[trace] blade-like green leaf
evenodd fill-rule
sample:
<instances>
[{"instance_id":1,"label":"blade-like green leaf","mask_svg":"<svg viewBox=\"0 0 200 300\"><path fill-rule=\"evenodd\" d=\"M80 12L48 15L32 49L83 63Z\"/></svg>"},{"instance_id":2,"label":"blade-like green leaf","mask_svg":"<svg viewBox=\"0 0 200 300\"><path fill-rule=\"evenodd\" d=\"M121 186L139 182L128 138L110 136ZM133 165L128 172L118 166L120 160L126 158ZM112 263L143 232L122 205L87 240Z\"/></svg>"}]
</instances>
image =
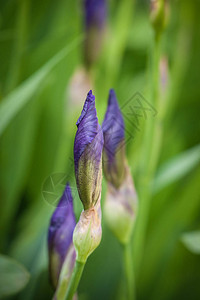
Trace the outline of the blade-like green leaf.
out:
<instances>
[{"instance_id":1,"label":"blade-like green leaf","mask_svg":"<svg viewBox=\"0 0 200 300\"><path fill-rule=\"evenodd\" d=\"M181 240L185 246L188 250L195 254L200 254L200 231L194 231L192 232L184 233L182 236Z\"/></svg>"},{"instance_id":2,"label":"blade-like green leaf","mask_svg":"<svg viewBox=\"0 0 200 300\"><path fill-rule=\"evenodd\" d=\"M76 39L59 52L53 57L42 67L25 81L18 87L4 98L0 105L0 135L2 133L12 119L20 110L31 98L31 97L38 88L42 81L57 64L65 58L67 54L68 54L79 45L83 40L83 36Z\"/></svg>"},{"instance_id":3,"label":"blade-like green leaf","mask_svg":"<svg viewBox=\"0 0 200 300\"><path fill-rule=\"evenodd\" d=\"M30 275L24 267L16 261L15 260L3 255L0 255L0 271L1 269L0 276L0 299L3 299L2 298L16 293L23 289L25 287L29 280Z\"/></svg>"},{"instance_id":4,"label":"blade-like green leaf","mask_svg":"<svg viewBox=\"0 0 200 300\"><path fill-rule=\"evenodd\" d=\"M154 194L155 194L165 187L174 182L180 179L190 172L193 168L199 164L200 160L200 145L198 145L178 155L162 165L158 171L154 179L153 184L153 190Z\"/></svg>"}]
</instances>

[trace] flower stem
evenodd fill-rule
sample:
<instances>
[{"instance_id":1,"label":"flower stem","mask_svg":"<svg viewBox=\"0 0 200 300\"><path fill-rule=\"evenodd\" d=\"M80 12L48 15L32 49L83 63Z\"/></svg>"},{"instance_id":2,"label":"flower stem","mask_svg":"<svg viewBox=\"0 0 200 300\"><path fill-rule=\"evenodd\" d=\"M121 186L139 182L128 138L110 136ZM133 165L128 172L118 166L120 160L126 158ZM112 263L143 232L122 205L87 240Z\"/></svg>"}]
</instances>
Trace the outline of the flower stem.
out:
<instances>
[{"instance_id":1,"label":"flower stem","mask_svg":"<svg viewBox=\"0 0 200 300\"><path fill-rule=\"evenodd\" d=\"M146 230L148 219L151 201L151 183L156 167L159 156L161 139L160 137L161 133L160 127L159 112L159 72L160 50L160 39L155 39L151 53L151 67L150 65L151 74L153 75L151 85L151 104L158 113L158 115L150 118L146 120L146 128L144 136L144 142L142 150L142 163L140 169L140 175L141 173L140 181L139 196L140 202L138 219L137 226L135 231L134 248L134 257L136 265L136 273L140 266L144 250L146 234Z\"/></svg>"},{"instance_id":2,"label":"flower stem","mask_svg":"<svg viewBox=\"0 0 200 300\"><path fill-rule=\"evenodd\" d=\"M69 300L73 299L73 297L78 287L85 264L86 263L83 263L76 261L74 269L69 284L67 291L65 293L64 298L63 296L62 300ZM60 300L62 299L57 299Z\"/></svg>"},{"instance_id":3,"label":"flower stem","mask_svg":"<svg viewBox=\"0 0 200 300\"><path fill-rule=\"evenodd\" d=\"M124 263L124 267L126 279L126 280L127 300L135 300L135 285L134 278L133 263L131 249L131 245L132 244L128 243L124 245L123 245Z\"/></svg>"}]
</instances>

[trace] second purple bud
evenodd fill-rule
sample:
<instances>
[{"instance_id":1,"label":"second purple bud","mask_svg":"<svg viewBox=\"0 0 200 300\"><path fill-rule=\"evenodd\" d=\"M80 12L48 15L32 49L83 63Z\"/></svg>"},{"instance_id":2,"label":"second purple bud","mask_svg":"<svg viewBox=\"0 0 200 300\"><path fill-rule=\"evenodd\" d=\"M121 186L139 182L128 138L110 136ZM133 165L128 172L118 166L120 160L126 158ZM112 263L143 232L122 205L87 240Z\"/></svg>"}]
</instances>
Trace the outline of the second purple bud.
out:
<instances>
[{"instance_id":1,"label":"second purple bud","mask_svg":"<svg viewBox=\"0 0 200 300\"><path fill-rule=\"evenodd\" d=\"M107 111L106 112L102 127L104 136L103 165L104 173L108 183L108 187L104 209L105 217L108 225L113 233L123 245L129 242L135 221L137 209L137 196L131 174L127 161L125 153L125 129L123 117L118 104L114 90L111 89L109 94Z\"/></svg>"}]
</instances>

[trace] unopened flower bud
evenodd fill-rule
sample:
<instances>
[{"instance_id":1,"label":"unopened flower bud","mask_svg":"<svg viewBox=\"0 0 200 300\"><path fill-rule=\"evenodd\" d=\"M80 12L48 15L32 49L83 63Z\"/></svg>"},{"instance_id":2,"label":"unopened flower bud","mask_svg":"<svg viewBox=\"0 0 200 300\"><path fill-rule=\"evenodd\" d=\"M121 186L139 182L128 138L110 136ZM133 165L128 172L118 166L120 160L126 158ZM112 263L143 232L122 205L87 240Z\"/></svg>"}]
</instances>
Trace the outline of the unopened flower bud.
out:
<instances>
[{"instance_id":1,"label":"unopened flower bud","mask_svg":"<svg viewBox=\"0 0 200 300\"><path fill-rule=\"evenodd\" d=\"M169 1L167 0L151 0L150 13L150 19L153 27L155 31L156 37L158 37L165 27L168 21L169 15Z\"/></svg>"},{"instance_id":2,"label":"unopened flower bud","mask_svg":"<svg viewBox=\"0 0 200 300\"><path fill-rule=\"evenodd\" d=\"M69 263L69 269L64 271L71 273L76 257L72 241L73 233L76 223L73 207L73 199L71 194L71 190L69 184L67 184L64 192L51 218L48 233L48 242L49 264L49 269L51 282L54 288L58 287L57 286L61 270L65 260L68 259Z\"/></svg>"},{"instance_id":3,"label":"unopened flower bud","mask_svg":"<svg viewBox=\"0 0 200 300\"><path fill-rule=\"evenodd\" d=\"M85 60L86 64L90 66L92 63L96 61L100 53L102 46L105 32L107 15L107 5L106 0L84 0L84 5L85 27L86 32L85 49Z\"/></svg>"},{"instance_id":4,"label":"unopened flower bud","mask_svg":"<svg viewBox=\"0 0 200 300\"><path fill-rule=\"evenodd\" d=\"M103 163L103 167L105 176L108 182L117 188L121 185L125 178L125 158L124 135L124 122L123 117L118 105L115 93L112 88L109 93L108 106L103 123L102 127L104 136Z\"/></svg>"},{"instance_id":5,"label":"unopened flower bud","mask_svg":"<svg viewBox=\"0 0 200 300\"><path fill-rule=\"evenodd\" d=\"M95 96L91 93L93 92L89 90L81 115L76 123L78 128L75 139L74 146L74 151L75 173L77 186L80 198L83 204L85 210L95 206L101 192L102 174L102 159L103 139L103 135L102 130L98 122L95 105Z\"/></svg>"},{"instance_id":6,"label":"unopened flower bud","mask_svg":"<svg viewBox=\"0 0 200 300\"><path fill-rule=\"evenodd\" d=\"M78 262L85 263L89 255L97 248L100 243L102 234L101 223L101 217L100 198L97 203L94 207L88 209L82 212L78 223L76 227L75 228L73 236L73 240L76 251L76 255L77 255L76 259Z\"/></svg>"},{"instance_id":7,"label":"unopened flower bud","mask_svg":"<svg viewBox=\"0 0 200 300\"><path fill-rule=\"evenodd\" d=\"M137 196L131 175L127 163L125 154L124 131L124 122L122 114L118 105L114 90L110 90L108 105L102 128L104 136L103 165L104 173L108 182L108 187L104 209L106 221L111 230L121 243L126 244L130 239L136 215L137 205Z\"/></svg>"}]
</instances>

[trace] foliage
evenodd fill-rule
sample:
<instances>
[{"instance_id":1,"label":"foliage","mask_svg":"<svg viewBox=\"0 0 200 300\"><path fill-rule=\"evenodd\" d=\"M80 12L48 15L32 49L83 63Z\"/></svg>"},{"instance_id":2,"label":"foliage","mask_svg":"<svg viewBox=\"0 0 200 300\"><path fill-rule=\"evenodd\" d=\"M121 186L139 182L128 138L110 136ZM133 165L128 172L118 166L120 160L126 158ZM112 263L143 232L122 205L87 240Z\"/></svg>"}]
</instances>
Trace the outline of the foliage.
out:
<instances>
[{"instance_id":1,"label":"foliage","mask_svg":"<svg viewBox=\"0 0 200 300\"><path fill-rule=\"evenodd\" d=\"M77 119L80 114L84 99L79 104L71 102L69 94L71 79L74 73L83 63L83 30L81 1L53 1L11 0L1 1L0 30L0 66L0 188L1 210L0 222L1 234L1 252L15 259L27 269L30 274L29 283L27 271L13 261L7 273L4 267L1 277L9 281L9 294L16 292L12 299L51 299L53 292L48 281L47 258L47 231L50 217L54 208L42 194L45 180L56 173L66 174L74 190L76 217L80 215L81 205L75 190L74 175L74 166L71 162ZM158 300L197 299L200 292L199 256L193 254L186 249L182 242L190 249L197 249L196 239L182 234L199 230L200 210L200 169L199 158L200 130L199 113L200 109L199 68L200 35L199 16L200 5L198 1L171 1L170 20L161 40L161 52L168 57L169 69L169 85L162 98L164 108L159 110L156 117L159 122L162 133L159 137L159 153L152 182L152 193L143 252L135 274L138 299ZM109 88L115 89L126 124L126 148L128 160L138 190L142 191L145 166L141 169L144 157L143 144L144 129L150 123L143 117L134 120L140 130L133 128L127 117L127 111L123 109L128 100L138 92L149 102L151 96L152 74L150 54L152 49L153 33L149 19L149 3L145 0L136 2L134 8L132 0L110 1L107 38L101 57L92 70L93 78L93 91L96 97L96 103L99 121L103 120L106 107ZM99 247L89 259L84 271L79 288L80 299L122 299L123 292L121 250L111 233L103 222L102 241ZM102 202L104 202L107 184L103 181ZM14 279L15 272L19 272L18 276L19 282ZM18 292L26 285L22 292Z\"/></svg>"}]
</instances>

